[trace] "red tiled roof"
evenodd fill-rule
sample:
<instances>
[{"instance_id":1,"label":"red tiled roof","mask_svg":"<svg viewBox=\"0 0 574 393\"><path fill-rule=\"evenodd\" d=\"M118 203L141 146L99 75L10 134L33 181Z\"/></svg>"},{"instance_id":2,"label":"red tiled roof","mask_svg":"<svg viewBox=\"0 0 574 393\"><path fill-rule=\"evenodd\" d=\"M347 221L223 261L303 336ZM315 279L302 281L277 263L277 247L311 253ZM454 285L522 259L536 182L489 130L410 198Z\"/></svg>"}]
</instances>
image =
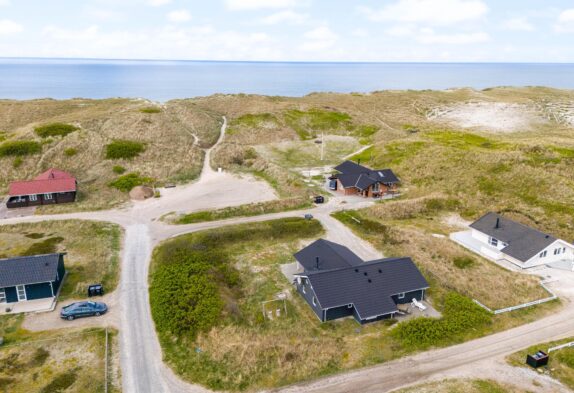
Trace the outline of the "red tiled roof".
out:
<instances>
[{"instance_id":1,"label":"red tiled roof","mask_svg":"<svg viewBox=\"0 0 574 393\"><path fill-rule=\"evenodd\" d=\"M9 195L14 196L29 195L51 193L76 191L76 179L66 172L55 169L50 169L37 177L33 180L29 181L22 181L12 182L9 187Z\"/></svg>"}]
</instances>

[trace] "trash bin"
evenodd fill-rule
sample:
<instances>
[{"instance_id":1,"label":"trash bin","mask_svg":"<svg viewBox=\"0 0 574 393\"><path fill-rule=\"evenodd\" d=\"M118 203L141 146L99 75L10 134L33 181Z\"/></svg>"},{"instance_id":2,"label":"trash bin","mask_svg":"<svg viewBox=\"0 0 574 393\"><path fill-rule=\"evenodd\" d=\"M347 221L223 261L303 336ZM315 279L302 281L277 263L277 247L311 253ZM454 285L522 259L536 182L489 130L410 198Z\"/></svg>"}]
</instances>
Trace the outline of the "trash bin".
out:
<instances>
[{"instance_id":1,"label":"trash bin","mask_svg":"<svg viewBox=\"0 0 574 393\"><path fill-rule=\"evenodd\" d=\"M104 293L103 286L100 284L92 284L94 285L89 285L88 290L88 297L97 296L102 296Z\"/></svg>"},{"instance_id":2,"label":"trash bin","mask_svg":"<svg viewBox=\"0 0 574 393\"><path fill-rule=\"evenodd\" d=\"M548 354L540 350L533 355L527 355L526 363L531 366L531 367L536 368L547 365L548 364L549 356Z\"/></svg>"},{"instance_id":3,"label":"trash bin","mask_svg":"<svg viewBox=\"0 0 574 393\"><path fill-rule=\"evenodd\" d=\"M315 196L314 201L315 204L321 204L325 202L323 201L325 201L323 196L319 195L320 196Z\"/></svg>"},{"instance_id":4,"label":"trash bin","mask_svg":"<svg viewBox=\"0 0 574 393\"><path fill-rule=\"evenodd\" d=\"M313 219L313 215L311 214L305 214L304 217L306 220L310 220Z\"/></svg>"}]
</instances>

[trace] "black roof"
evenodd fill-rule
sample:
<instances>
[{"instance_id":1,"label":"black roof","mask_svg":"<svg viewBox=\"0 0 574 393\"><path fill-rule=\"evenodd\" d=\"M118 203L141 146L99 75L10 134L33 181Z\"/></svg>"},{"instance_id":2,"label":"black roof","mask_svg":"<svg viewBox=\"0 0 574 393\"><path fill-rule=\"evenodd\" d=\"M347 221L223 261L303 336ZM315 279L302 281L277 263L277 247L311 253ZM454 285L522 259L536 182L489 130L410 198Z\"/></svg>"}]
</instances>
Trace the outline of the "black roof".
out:
<instances>
[{"instance_id":1,"label":"black roof","mask_svg":"<svg viewBox=\"0 0 574 393\"><path fill-rule=\"evenodd\" d=\"M470 225L470 227L488 235L509 245L500 251L520 261L525 262L533 257L557 240L554 236L544 233L532 228L504 217L501 215L493 212L489 212Z\"/></svg>"},{"instance_id":2,"label":"black roof","mask_svg":"<svg viewBox=\"0 0 574 393\"><path fill-rule=\"evenodd\" d=\"M18 285L22 285L55 281L57 278L57 274L59 258L62 254L61 253L43 255L27 256L4 259L0 259L0 288L10 287Z\"/></svg>"},{"instance_id":3,"label":"black roof","mask_svg":"<svg viewBox=\"0 0 574 393\"><path fill-rule=\"evenodd\" d=\"M400 181L391 169L387 169L373 170L350 161L346 161L334 168L341 174L334 176L339 179L344 188L356 187L361 190L368 188L371 184L378 183L392 184Z\"/></svg>"},{"instance_id":4,"label":"black roof","mask_svg":"<svg viewBox=\"0 0 574 393\"><path fill-rule=\"evenodd\" d=\"M321 270L327 270L358 265L363 263L363 260L346 247L324 239L319 239L301 250L294 255L295 259L304 267L306 271ZM317 258L319 258L319 269L317 269Z\"/></svg>"},{"instance_id":5,"label":"black roof","mask_svg":"<svg viewBox=\"0 0 574 393\"><path fill-rule=\"evenodd\" d=\"M354 266L324 271L307 272L298 275L307 277L312 287L320 306L324 309L346 305L353 304L361 319L368 319L398 311L397 306L390 296L402 293L429 288L428 283L410 258L403 258L389 258L367 262Z\"/></svg>"}]
</instances>

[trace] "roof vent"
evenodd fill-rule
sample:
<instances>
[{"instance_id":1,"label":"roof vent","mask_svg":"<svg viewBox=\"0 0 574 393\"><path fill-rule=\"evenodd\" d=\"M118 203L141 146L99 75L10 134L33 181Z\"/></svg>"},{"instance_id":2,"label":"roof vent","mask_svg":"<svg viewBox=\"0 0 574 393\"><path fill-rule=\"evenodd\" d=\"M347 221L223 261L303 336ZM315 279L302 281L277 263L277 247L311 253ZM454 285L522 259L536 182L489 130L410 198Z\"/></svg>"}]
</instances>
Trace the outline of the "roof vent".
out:
<instances>
[{"instance_id":1,"label":"roof vent","mask_svg":"<svg viewBox=\"0 0 574 393\"><path fill-rule=\"evenodd\" d=\"M357 272L358 274L359 271L356 267L355 272Z\"/></svg>"},{"instance_id":2,"label":"roof vent","mask_svg":"<svg viewBox=\"0 0 574 393\"><path fill-rule=\"evenodd\" d=\"M380 269L377 270L379 271L377 272L382 273L382 270Z\"/></svg>"},{"instance_id":3,"label":"roof vent","mask_svg":"<svg viewBox=\"0 0 574 393\"><path fill-rule=\"evenodd\" d=\"M317 256L315 261L316 265L316 269L319 270L319 257Z\"/></svg>"},{"instance_id":4,"label":"roof vent","mask_svg":"<svg viewBox=\"0 0 574 393\"><path fill-rule=\"evenodd\" d=\"M370 279L368 279L368 283L371 283L373 281Z\"/></svg>"},{"instance_id":5,"label":"roof vent","mask_svg":"<svg viewBox=\"0 0 574 393\"><path fill-rule=\"evenodd\" d=\"M497 217L496 222L495 229L499 229L500 227L500 219L501 218Z\"/></svg>"},{"instance_id":6,"label":"roof vent","mask_svg":"<svg viewBox=\"0 0 574 393\"><path fill-rule=\"evenodd\" d=\"M545 238L548 239L549 237L549 235L545 235Z\"/></svg>"},{"instance_id":7,"label":"roof vent","mask_svg":"<svg viewBox=\"0 0 574 393\"><path fill-rule=\"evenodd\" d=\"M364 272L364 275L367 276L369 274L366 272Z\"/></svg>"},{"instance_id":8,"label":"roof vent","mask_svg":"<svg viewBox=\"0 0 574 393\"><path fill-rule=\"evenodd\" d=\"M45 262L45 266L49 266L49 263L47 262Z\"/></svg>"}]
</instances>

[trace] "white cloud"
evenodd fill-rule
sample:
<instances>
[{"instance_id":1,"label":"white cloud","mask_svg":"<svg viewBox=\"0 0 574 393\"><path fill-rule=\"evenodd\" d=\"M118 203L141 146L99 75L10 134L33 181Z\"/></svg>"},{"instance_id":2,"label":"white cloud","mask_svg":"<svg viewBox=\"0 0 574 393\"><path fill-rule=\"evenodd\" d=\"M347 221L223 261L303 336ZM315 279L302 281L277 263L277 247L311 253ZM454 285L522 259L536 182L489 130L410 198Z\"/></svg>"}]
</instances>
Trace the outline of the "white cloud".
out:
<instances>
[{"instance_id":1,"label":"white cloud","mask_svg":"<svg viewBox=\"0 0 574 393\"><path fill-rule=\"evenodd\" d=\"M11 20L5 19L2 20L0 20L0 36L3 35L10 35L18 33L23 31L23 26Z\"/></svg>"},{"instance_id":2,"label":"white cloud","mask_svg":"<svg viewBox=\"0 0 574 393\"><path fill-rule=\"evenodd\" d=\"M369 37L370 34L369 33L366 29L361 28L357 28L350 32L352 36L362 38Z\"/></svg>"},{"instance_id":3,"label":"white cloud","mask_svg":"<svg viewBox=\"0 0 574 393\"><path fill-rule=\"evenodd\" d=\"M503 27L507 30L520 31L532 31L534 30L534 26L529 22L527 18L521 17L515 17L517 18L513 18L509 19L503 23Z\"/></svg>"},{"instance_id":4,"label":"white cloud","mask_svg":"<svg viewBox=\"0 0 574 393\"><path fill-rule=\"evenodd\" d=\"M171 3L171 0L148 0L148 4L152 6L157 7L169 4Z\"/></svg>"},{"instance_id":5,"label":"white cloud","mask_svg":"<svg viewBox=\"0 0 574 393\"><path fill-rule=\"evenodd\" d=\"M397 2L385 6L377 10L367 7L359 7L359 11L363 13L368 19L375 21L391 21L413 23L425 23L431 25L448 25L478 19L485 15L489 11L485 2L481 0L398 0Z\"/></svg>"},{"instance_id":6,"label":"white cloud","mask_svg":"<svg viewBox=\"0 0 574 393\"><path fill-rule=\"evenodd\" d=\"M282 23L301 24L308 20L309 16L308 14L303 14L295 12L291 10L287 10L283 11L280 11L262 18L261 23L267 25L274 25Z\"/></svg>"},{"instance_id":7,"label":"white cloud","mask_svg":"<svg viewBox=\"0 0 574 393\"><path fill-rule=\"evenodd\" d=\"M417 41L424 44L453 44L458 45L465 44L482 43L490 40L490 36L484 32L465 33L447 34L438 34L430 29L422 29L419 35L415 36Z\"/></svg>"},{"instance_id":8,"label":"white cloud","mask_svg":"<svg viewBox=\"0 0 574 393\"><path fill-rule=\"evenodd\" d=\"M10 0L0 0L0 6L7 6L11 4Z\"/></svg>"},{"instance_id":9,"label":"white cloud","mask_svg":"<svg viewBox=\"0 0 574 393\"><path fill-rule=\"evenodd\" d=\"M304 34L306 41L302 44L301 49L305 51L318 51L327 49L333 47L336 43L338 39L338 35L332 31L329 27L325 26L321 26L309 31Z\"/></svg>"},{"instance_id":10,"label":"white cloud","mask_svg":"<svg viewBox=\"0 0 574 393\"><path fill-rule=\"evenodd\" d=\"M574 9L568 9L561 12L558 18L557 22L555 26L555 31L567 33L574 32Z\"/></svg>"},{"instance_id":11,"label":"white cloud","mask_svg":"<svg viewBox=\"0 0 574 393\"><path fill-rule=\"evenodd\" d=\"M186 10L178 10L168 13L167 17L169 21L176 23L186 22L190 20L191 20L191 14Z\"/></svg>"},{"instance_id":12,"label":"white cloud","mask_svg":"<svg viewBox=\"0 0 574 393\"><path fill-rule=\"evenodd\" d=\"M252 10L263 9L282 8L286 8L304 4L306 3L306 1L298 0L226 0L225 3L228 9L233 10Z\"/></svg>"}]
</instances>

